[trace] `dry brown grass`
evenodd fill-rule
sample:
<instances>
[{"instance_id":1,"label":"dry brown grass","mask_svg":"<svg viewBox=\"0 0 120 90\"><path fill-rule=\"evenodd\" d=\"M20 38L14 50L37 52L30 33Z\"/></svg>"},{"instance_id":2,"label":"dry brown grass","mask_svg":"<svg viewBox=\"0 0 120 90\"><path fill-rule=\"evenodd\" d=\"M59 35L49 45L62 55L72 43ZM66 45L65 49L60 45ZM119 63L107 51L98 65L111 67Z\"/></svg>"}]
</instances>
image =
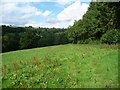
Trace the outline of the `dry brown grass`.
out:
<instances>
[{"instance_id":1,"label":"dry brown grass","mask_svg":"<svg viewBox=\"0 0 120 90\"><path fill-rule=\"evenodd\" d=\"M120 49L119 45L115 44L111 45L104 45L99 48L101 49Z\"/></svg>"},{"instance_id":2,"label":"dry brown grass","mask_svg":"<svg viewBox=\"0 0 120 90\"><path fill-rule=\"evenodd\" d=\"M19 65L15 62L13 62L13 68L16 69L17 69Z\"/></svg>"},{"instance_id":3,"label":"dry brown grass","mask_svg":"<svg viewBox=\"0 0 120 90\"><path fill-rule=\"evenodd\" d=\"M33 59L33 63L38 66L39 66L39 62L37 58L35 56Z\"/></svg>"},{"instance_id":4,"label":"dry brown grass","mask_svg":"<svg viewBox=\"0 0 120 90\"><path fill-rule=\"evenodd\" d=\"M44 61L43 60L44 64L50 64L51 62L50 57L49 56L45 56Z\"/></svg>"}]
</instances>

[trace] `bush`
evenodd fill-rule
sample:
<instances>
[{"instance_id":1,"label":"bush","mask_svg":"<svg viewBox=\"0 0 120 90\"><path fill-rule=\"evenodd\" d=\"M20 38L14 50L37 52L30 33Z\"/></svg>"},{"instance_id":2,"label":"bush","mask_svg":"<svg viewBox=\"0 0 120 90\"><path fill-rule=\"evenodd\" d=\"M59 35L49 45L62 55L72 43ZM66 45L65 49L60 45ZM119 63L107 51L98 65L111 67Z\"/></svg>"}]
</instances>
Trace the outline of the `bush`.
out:
<instances>
[{"instance_id":1,"label":"bush","mask_svg":"<svg viewBox=\"0 0 120 90\"><path fill-rule=\"evenodd\" d=\"M84 44L84 41L83 40L79 40L78 42L77 40L77 44Z\"/></svg>"},{"instance_id":2,"label":"bush","mask_svg":"<svg viewBox=\"0 0 120 90\"><path fill-rule=\"evenodd\" d=\"M110 44L114 44L118 43L118 37L119 33L118 30L114 29L112 30L107 31L104 35L103 33L103 36L101 38L101 42L104 43Z\"/></svg>"},{"instance_id":3,"label":"bush","mask_svg":"<svg viewBox=\"0 0 120 90\"><path fill-rule=\"evenodd\" d=\"M90 43L88 44L101 44L100 40L92 40L88 42Z\"/></svg>"},{"instance_id":4,"label":"bush","mask_svg":"<svg viewBox=\"0 0 120 90\"><path fill-rule=\"evenodd\" d=\"M89 39L83 40L78 41L77 44L101 44L100 40L92 40L90 37Z\"/></svg>"},{"instance_id":5,"label":"bush","mask_svg":"<svg viewBox=\"0 0 120 90\"><path fill-rule=\"evenodd\" d=\"M89 39L81 40L78 41L77 44L87 44L93 40L90 38Z\"/></svg>"}]
</instances>

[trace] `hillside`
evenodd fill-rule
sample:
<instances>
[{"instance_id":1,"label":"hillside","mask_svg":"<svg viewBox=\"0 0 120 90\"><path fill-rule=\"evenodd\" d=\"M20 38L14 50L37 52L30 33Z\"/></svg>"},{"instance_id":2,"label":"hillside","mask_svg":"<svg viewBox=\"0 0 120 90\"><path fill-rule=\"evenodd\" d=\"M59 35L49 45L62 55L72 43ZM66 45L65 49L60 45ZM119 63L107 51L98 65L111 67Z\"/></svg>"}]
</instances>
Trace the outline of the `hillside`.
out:
<instances>
[{"instance_id":1,"label":"hillside","mask_svg":"<svg viewBox=\"0 0 120 90\"><path fill-rule=\"evenodd\" d=\"M77 45L73 44L68 44L66 45L51 46L47 47L30 49L14 51L5 53L2 54L3 58L2 60L3 62L3 71L2 82L3 88L54 88L117 88L118 86L118 53L117 46L115 45L89 45L85 44L81 45L81 44Z\"/></svg>"},{"instance_id":2,"label":"hillside","mask_svg":"<svg viewBox=\"0 0 120 90\"><path fill-rule=\"evenodd\" d=\"M1 26L0 27L2 27L2 37L0 37L0 38L2 41L2 52L6 52L18 50L27 49L41 47L56 45L69 43L68 42L67 33L67 29L61 28L44 28L38 27L40 28L35 28L31 26L27 27L24 27L10 26L3 25Z\"/></svg>"}]
</instances>

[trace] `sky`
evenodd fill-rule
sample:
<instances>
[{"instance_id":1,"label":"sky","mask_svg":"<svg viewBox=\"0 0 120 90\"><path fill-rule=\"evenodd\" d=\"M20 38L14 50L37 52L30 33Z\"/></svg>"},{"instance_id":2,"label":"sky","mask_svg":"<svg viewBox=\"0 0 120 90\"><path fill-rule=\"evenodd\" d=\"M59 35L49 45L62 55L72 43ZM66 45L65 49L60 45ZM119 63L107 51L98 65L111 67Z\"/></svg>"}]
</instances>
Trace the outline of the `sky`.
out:
<instances>
[{"instance_id":1,"label":"sky","mask_svg":"<svg viewBox=\"0 0 120 90\"><path fill-rule=\"evenodd\" d=\"M0 24L3 25L21 26L28 26L39 27L43 27L54 28L52 27L59 28L67 28L69 26L73 25L74 21L77 20L82 19L82 16L85 14L89 7L89 4L91 0L2 0L2 2L0 2L0 8L2 8L0 12L3 12L1 13L0 13L0 17L2 20Z\"/></svg>"}]
</instances>

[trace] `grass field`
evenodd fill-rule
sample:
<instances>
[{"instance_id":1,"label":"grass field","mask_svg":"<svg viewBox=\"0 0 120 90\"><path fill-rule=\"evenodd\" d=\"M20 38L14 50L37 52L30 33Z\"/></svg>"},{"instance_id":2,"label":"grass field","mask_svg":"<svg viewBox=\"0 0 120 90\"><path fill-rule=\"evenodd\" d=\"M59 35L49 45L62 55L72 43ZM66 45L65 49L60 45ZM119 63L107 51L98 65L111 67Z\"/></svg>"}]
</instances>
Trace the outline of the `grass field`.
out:
<instances>
[{"instance_id":1,"label":"grass field","mask_svg":"<svg viewBox=\"0 0 120 90\"><path fill-rule=\"evenodd\" d=\"M80 45L68 44L66 45L51 46L47 47L39 48L23 50L15 51L4 53L2 55L2 65L3 63L2 71L3 69L2 78L2 83L3 88L117 88L118 86L118 50L116 49L116 45Z\"/></svg>"}]
</instances>

